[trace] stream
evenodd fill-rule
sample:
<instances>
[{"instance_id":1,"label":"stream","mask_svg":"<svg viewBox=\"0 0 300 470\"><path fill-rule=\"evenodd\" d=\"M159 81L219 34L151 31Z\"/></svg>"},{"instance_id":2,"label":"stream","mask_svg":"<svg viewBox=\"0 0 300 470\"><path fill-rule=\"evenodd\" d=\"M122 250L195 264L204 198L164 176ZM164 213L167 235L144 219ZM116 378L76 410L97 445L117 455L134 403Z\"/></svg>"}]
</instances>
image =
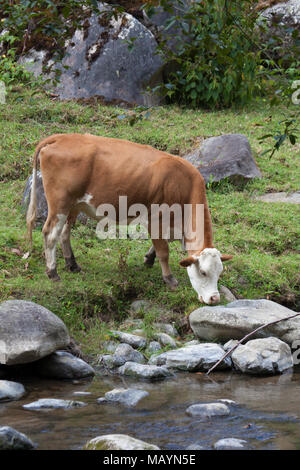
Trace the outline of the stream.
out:
<instances>
[{"instance_id":1,"label":"stream","mask_svg":"<svg viewBox=\"0 0 300 470\"><path fill-rule=\"evenodd\" d=\"M226 371L213 373L208 377L198 373L177 373L175 377L150 382L116 376L106 376L96 375L93 380L68 382L15 377L10 380L22 382L28 392L21 400L0 403L0 425L12 427L25 434L36 444L38 450L55 449L81 449L88 440L103 434L126 434L159 446L163 450L185 449L192 444L197 444L211 450L215 442L221 438L234 437L247 440L247 449L279 449L283 450L300 449L300 371L288 372L282 375L269 377L254 377ZM128 388L132 387L147 390L149 394L133 410L117 404L98 404L95 400L108 391L120 387ZM215 417L205 421L190 417L184 412L189 405L202 402L209 402L224 398L234 400L236 405L230 405L231 415L224 417ZM80 400L86 402L88 406L66 410L59 409L32 411L24 410L21 406L41 398L56 398ZM83 396L73 395L78 391L91 393Z\"/></svg>"}]
</instances>

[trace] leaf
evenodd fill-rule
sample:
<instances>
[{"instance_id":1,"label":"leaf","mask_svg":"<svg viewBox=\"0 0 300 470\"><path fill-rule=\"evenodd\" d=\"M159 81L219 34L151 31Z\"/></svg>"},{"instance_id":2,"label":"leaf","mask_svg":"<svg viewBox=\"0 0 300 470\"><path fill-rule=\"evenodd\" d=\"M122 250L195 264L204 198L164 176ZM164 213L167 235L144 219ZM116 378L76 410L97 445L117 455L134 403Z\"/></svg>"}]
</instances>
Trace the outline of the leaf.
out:
<instances>
[{"instance_id":1,"label":"leaf","mask_svg":"<svg viewBox=\"0 0 300 470\"><path fill-rule=\"evenodd\" d=\"M25 253L22 257L22 259L28 259L29 255L30 257L30 252L29 251Z\"/></svg>"}]
</instances>

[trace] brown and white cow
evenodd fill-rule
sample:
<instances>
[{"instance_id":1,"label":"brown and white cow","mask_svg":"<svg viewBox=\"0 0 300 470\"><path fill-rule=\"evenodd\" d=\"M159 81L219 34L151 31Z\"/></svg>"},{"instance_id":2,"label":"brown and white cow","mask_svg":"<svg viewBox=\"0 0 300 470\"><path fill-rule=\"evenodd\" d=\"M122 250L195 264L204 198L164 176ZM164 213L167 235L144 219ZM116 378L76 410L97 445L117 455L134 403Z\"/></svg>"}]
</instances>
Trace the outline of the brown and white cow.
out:
<instances>
[{"instance_id":1,"label":"brown and white cow","mask_svg":"<svg viewBox=\"0 0 300 470\"><path fill-rule=\"evenodd\" d=\"M60 240L67 268L74 272L80 271L70 244L70 231L80 211L98 220L97 209L101 204L110 204L114 206L118 217L119 196L127 196L128 206L138 203L144 205L151 210L151 204L189 205L193 208L191 223L194 228L194 207L199 204L204 208L203 217L204 235L198 245L187 251L189 256L180 262L181 266L186 267L192 285L198 295L200 301L210 304L218 303L220 299L217 285L218 279L223 269L222 262L233 257L229 255L222 255L213 245L211 220L206 197L205 182L199 172L188 162L181 158L155 149L149 146L118 139L94 136L89 134L55 134L41 141L37 146L34 157L31 197L27 215L27 225L30 242L32 242L32 231L36 216L36 176L39 161L48 205L48 217L43 228L47 273L50 279L59 280L56 268L56 243ZM160 261L164 282L175 289L178 283L171 273L168 261L169 256L168 241L163 236L157 239L152 239L153 246L145 256L145 263L152 266L156 255Z\"/></svg>"}]
</instances>

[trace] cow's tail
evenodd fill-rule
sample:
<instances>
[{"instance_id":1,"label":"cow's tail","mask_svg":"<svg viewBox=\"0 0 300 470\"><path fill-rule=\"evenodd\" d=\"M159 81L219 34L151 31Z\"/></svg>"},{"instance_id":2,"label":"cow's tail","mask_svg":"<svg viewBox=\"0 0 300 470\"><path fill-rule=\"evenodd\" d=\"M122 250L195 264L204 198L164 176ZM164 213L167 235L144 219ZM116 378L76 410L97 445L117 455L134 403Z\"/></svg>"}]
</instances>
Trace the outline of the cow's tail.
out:
<instances>
[{"instance_id":1,"label":"cow's tail","mask_svg":"<svg viewBox=\"0 0 300 470\"><path fill-rule=\"evenodd\" d=\"M37 177L38 158L40 150L39 146L36 150L34 155L33 166L32 180L30 196L30 200L26 216L27 232L27 237L29 242L30 248L30 252L32 249L32 231L34 227L36 219L37 209L37 197L36 195Z\"/></svg>"}]
</instances>

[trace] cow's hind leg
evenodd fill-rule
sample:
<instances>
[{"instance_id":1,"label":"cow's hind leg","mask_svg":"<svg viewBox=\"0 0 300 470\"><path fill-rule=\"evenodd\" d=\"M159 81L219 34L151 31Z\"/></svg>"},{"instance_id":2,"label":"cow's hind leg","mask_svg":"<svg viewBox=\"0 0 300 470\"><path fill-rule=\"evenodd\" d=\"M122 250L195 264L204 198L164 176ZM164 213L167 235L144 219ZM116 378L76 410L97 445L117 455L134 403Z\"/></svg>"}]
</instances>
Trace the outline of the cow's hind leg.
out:
<instances>
[{"instance_id":1,"label":"cow's hind leg","mask_svg":"<svg viewBox=\"0 0 300 470\"><path fill-rule=\"evenodd\" d=\"M163 239L154 239L153 242L154 248L160 263L164 282L173 290L177 289L178 282L171 272L168 261L169 259L169 251L168 242Z\"/></svg>"},{"instance_id":2,"label":"cow's hind leg","mask_svg":"<svg viewBox=\"0 0 300 470\"><path fill-rule=\"evenodd\" d=\"M75 222L78 214L78 210L73 210L69 215L62 230L60 237L60 241L67 269L72 272L80 272L81 270L80 266L77 263L71 246L70 239L71 229Z\"/></svg>"},{"instance_id":3,"label":"cow's hind leg","mask_svg":"<svg viewBox=\"0 0 300 470\"><path fill-rule=\"evenodd\" d=\"M57 273L56 266L56 246L68 216L62 213L56 214L49 212L48 217L45 224L43 228L44 242L46 262L46 272L49 278L55 281L59 281L60 279Z\"/></svg>"},{"instance_id":4,"label":"cow's hind leg","mask_svg":"<svg viewBox=\"0 0 300 470\"><path fill-rule=\"evenodd\" d=\"M152 245L148 252L146 254L144 258L144 264L150 267L152 267L155 261L156 256L156 252L154 246Z\"/></svg>"}]
</instances>

